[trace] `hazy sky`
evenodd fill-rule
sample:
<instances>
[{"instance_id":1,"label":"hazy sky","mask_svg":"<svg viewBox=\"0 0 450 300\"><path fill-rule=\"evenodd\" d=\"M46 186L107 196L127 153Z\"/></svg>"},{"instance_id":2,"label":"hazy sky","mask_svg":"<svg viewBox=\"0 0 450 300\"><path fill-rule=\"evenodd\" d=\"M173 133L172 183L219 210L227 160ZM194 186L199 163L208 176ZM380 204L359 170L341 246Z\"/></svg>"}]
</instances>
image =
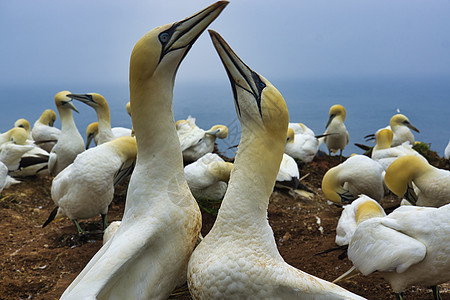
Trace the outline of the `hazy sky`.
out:
<instances>
[{"instance_id":1,"label":"hazy sky","mask_svg":"<svg viewBox=\"0 0 450 300\"><path fill-rule=\"evenodd\" d=\"M232 1L210 27L220 33L244 61L266 77L284 79L303 77L310 77L402 75L450 75L450 0L380 0L374 1L352 0L300 0L278 1ZM0 0L0 84L29 84L80 82L118 83L128 81L129 56L136 41L148 31L157 26L180 20L209 5L212 1L163 0L151 1L130 0L125 1L59 0ZM199 81L207 79L224 80L224 71L207 34L203 34L184 61L177 76L178 81L190 80Z\"/></svg>"}]
</instances>

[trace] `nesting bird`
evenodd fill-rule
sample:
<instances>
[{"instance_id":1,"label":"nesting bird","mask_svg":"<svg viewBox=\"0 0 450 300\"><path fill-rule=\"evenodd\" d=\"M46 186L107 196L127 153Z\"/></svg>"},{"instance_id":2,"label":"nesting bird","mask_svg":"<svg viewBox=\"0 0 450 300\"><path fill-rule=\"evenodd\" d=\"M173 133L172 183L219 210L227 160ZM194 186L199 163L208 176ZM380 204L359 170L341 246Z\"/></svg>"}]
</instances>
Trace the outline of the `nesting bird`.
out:
<instances>
[{"instance_id":1,"label":"nesting bird","mask_svg":"<svg viewBox=\"0 0 450 300\"><path fill-rule=\"evenodd\" d=\"M17 122L14 123L14 127L19 127L25 129L25 130L27 134L27 139L32 141L31 128L30 124L27 119L22 118L15 121Z\"/></svg>"},{"instance_id":2,"label":"nesting bird","mask_svg":"<svg viewBox=\"0 0 450 300\"><path fill-rule=\"evenodd\" d=\"M219 1L188 18L174 23L158 27L145 34L136 44L132 52L130 62L130 95L132 118L137 144L137 162L130 180L123 218L119 228L114 235L96 254L66 290L60 299L92 299L97 298L112 299L167 299L174 288L185 282L187 263L199 236L201 225L201 214L197 204L188 187L184 174L181 150L175 127L172 106L174 81L178 67L197 38L220 13L229 2Z\"/></svg>"},{"instance_id":3,"label":"nesting bird","mask_svg":"<svg viewBox=\"0 0 450 300\"><path fill-rule=\"evenodd\" d=\"M214 148L214 144L217 138L222 139L226 138L228 135L228 128L224 125L214 125L207 131L200 128L195 124L195 119L190 116L185 120L177 120L176 125L177 133L180 141L184 162L191 162L195 161L204 155L204 154L213 152Z\"/></svg>"},{"instance_id":4,"label":"nesting bird","mask_svg":"<svg viewBox=\"0 0 450 300\"><path fill-rule=\"evenodd\" d=\"M407 142L395 147L391 147L393 138L393 132L389 129L383 129L378 131L376 135L376 144L372 151L371 158L381 164L384 170L388 168L390 164L398 158L405 155L414 155L419 157L426 161L426 159L413 149L412 150L412 145Z\"/></svg>"},{"instance_id":5,"label":"nesting bird","mask_svg":"<svg viewBox=\"0 0 450 300\"><path fill-rule=\"evenodd\" d=\"M404 289L411 285L418 285L426 287L432 287L435 299L440 299L437 285L450 280L450 252L449 248L450 242L450 204L438 208L411 206L401 206L385 217L381 216L369 218L358 225L349 244L348 257L356 268L365 276L377 271L389 283L399 299L403 299L401 294Z\"/></svg>"},{"instance_id":6,"label":"nesting bird","mask_svg":"<svg viewBox=\"0 0 450 300\"><path fill-rule=\"evenodd\" d=\"M380 201L384 195L384 187L383 183L384 177L384 170L379 163L364 155L355 155L350 157L344 162L328 170L325 174L322 180L322 191L328 199L340 205L350 203L362 194L364 194L378 201Z\"/></svg>"},{"instance_id":7,"label":"nesting bird","mask_svg":"<svg viewBox=\"0 0 450 300\"><path fill-rule=\"evenodd\" d=\"M278 252L272 230L267 219L267 211L270 195L274 186L284 151L289 118L286 105L280 93L271 83L245 65L242 61L216 32L209 30L214 45L224 65L232 85L236 110L241 123L241 138L230 179L229 186L212 229L195 249L189 261L188 274L188 284L191 295L194 299L287 299L291 298L330 299L363 299L338 286L303 272L287 264Z\"/></svg>"},{"instance_id":8,"label":"nesting bird","mask_svg":"<svg viewBox=\"0 0 450 300\"><path fill-rule=\"evenodd\" d=\"M50 152L54 146L57 142L61 132L61 130L53 126L56 119L56 113L50 109L46 109L41 115L39 119L35 122L31 131L32 137L36 145L48 152Z\"/></svg>"},{"instance_id":9,"label":"nesting bird","mask_svg":"<svg viewBox=\"0 0 450 300\"><path fill-rule=\"evenodd\" d=\"M78 112L76 108L73 104L71 98L67 97L70 93L69 91L61 91L55 95L55 102L61 121L61 132L58 141L52 149L49 156L48 166L50 175L55 176L74 161L77 155L85 150L84 145L84 140L79 132L73 119L72 110Z\"/></svg>"},{"instance_id":10,"label":"nesting bird","mask_svg":"<svg viewBox=\"0 0 450 300\"><path fill-rule=\"evenodd\" d=\"M221 200L225 194L230 174L233 164L225 161L216 154L214 153L207 153L196 161L184 167L184 171L188 185L194 197L198 200Z\"/></svg>"},{"instance_id":11,"label":"nesting bird","mask_svg":"<svg viewBox=\"0 0 450 300\"><path fill-rule=\"evenodd\" d=\"M333 105L329 111L329 118L327 122L324 140L329 152L331 156L331 152L336 153L339 149L340 153L340 157L342 160L342 152L345 147L349 141L349 136L348 132L344 123L346 116L346 112L345 108L341 105Z\"/></svg>"},{"instance_id":12,"label":"nesting bird","mask_svg":"<svg viewBox=\"0 0 450 300\"><path fill-rule=\"evenodd\" d=\"M403 197L413 205L435 207L439 207L450 203L450 171L437 168L429 164L426 160L414 155L407 155L398 158L392 163L386 171L385 178L385 182L388 188L399 197Z\"/></svg>"},{"instance_id":13,"label":"nesting bird","mask_svg":"<svg viewBox=\"0 0 450 300\"><path fill-rule=\"evenodd\" d=\"M318 151L319 147L319 140L315 137L313 132L308 128L306 128L310 130L307 130L298 125L305 132L300 132L300 131L295 124L288 128L286 145L285 148L285 153L293 158L301 161L306 163L310 163L314 158Z\"/></svg>"}]
</instances>

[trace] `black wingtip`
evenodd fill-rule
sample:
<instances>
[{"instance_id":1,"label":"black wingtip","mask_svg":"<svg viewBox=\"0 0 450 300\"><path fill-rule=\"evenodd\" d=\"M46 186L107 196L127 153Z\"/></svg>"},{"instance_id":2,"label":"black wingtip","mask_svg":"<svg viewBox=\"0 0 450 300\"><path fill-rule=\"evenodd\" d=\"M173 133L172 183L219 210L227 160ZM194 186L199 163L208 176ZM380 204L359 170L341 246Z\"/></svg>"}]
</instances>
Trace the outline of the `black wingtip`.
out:
<instances>
[{"instance_id":1,"label":"black wingtip","mask_svg":"<svg viewBox=\"0 0 450 300\"><path fill-rule=\"evenodd\" d=\"M55 207L55 208L50 214L48 218L44 224L43 223L42 228L46 227L48 224L52 222L55 218L59 207Z\"/></svg>"}]
</instances>

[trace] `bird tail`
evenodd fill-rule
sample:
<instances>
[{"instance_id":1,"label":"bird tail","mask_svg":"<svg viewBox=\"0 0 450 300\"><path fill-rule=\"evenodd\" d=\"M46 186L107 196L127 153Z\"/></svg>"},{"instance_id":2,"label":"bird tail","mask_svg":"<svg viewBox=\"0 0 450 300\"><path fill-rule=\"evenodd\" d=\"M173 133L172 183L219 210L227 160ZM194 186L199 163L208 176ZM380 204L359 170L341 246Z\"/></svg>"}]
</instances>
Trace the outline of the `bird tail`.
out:
<instances>
[{"instance_id":1,"label":"bird tail","mask_svg":"<svg viewBox=\"0 0 450 300\"><path fill-rule=\"evenodd\" d=\"M43 229L45 227L54 220L57 214L59 207L55 207L55 208L50 214L48 218L42 226Z\"/></svg>"}]
</instances>

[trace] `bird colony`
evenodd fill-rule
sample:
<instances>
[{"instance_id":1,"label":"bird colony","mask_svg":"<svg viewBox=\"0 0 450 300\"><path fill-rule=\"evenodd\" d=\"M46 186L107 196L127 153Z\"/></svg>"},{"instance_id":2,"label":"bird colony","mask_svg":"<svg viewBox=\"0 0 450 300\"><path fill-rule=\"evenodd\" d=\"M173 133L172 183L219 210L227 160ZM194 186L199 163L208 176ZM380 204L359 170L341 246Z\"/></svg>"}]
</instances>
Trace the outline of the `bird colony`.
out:
<instances>
[{"instance_id":1,"label":"bird colony","mask_svg":"<svg viewBox=\"0 0 450 300\"><path fill-rule=\"evenodd\" d=\"M57 92L52 105L50 99L32 127L26 119L18 119L14 126L0 135L0 190L13 188L26 176L44 176L52 179L51 192L54 209L42 226L51 226L57 219L70 219L74 225L74 235L88 235L77 220L101 217L105 243L62 294L61 299L167 299L176 288L187 283L192 299L365 299L338 284L356 274L380 273L400 300L403 291L412 285L431 288L435 299L441 299L437 285L450 281L450 172L433 166L413 148L416 142L412 131L420 132L404 114L392 115L389 125L366 137L377 141L374 147L364 146L367 152L346 158L341 154L351 138L345 126L346 110L341 104L333 105L324 116L325 131L318 136L300 120L291 120L281 92L264 76L245 63L218 32L209 29L209 34L218 56L217 69L222 65L230 80L236 112L241 128L241 137L235 158L225 157L218 149L216 139L227 139L228 127L213 123L209 129L198 128L195 117L174 121L172 106L173 87L178 67L198 38L228 5L228 1L218 1L183 20L159 26L145 34L135 45L130 58L130 103L123 103L132 121L133 128L112 127L107 99L97 93L74 93L64 90ZM345 251L354 266L332 283L311 275L286 263L278 250L267 212L270 197L275 187L294 195L303 190L299 170L320 155L324 156L338 154L341 163L329 169L323 177L321 189L332 208L343 211L336 228L336 245ZM114 187L130 175L122 220L108 224L108 209L114 197ZM72 116L83 103L95 109L98 119L86 128L86 142L82 137ZM220 206L212 229L204 237L201 233L203 201L213 201ZM388 212L380 205L381 198L390 193L402 199L401 205ZM58 115L61 122L60 130L53 126ZM318 151L322 143L327 151Z\"/></svg>"}]
</instances>

